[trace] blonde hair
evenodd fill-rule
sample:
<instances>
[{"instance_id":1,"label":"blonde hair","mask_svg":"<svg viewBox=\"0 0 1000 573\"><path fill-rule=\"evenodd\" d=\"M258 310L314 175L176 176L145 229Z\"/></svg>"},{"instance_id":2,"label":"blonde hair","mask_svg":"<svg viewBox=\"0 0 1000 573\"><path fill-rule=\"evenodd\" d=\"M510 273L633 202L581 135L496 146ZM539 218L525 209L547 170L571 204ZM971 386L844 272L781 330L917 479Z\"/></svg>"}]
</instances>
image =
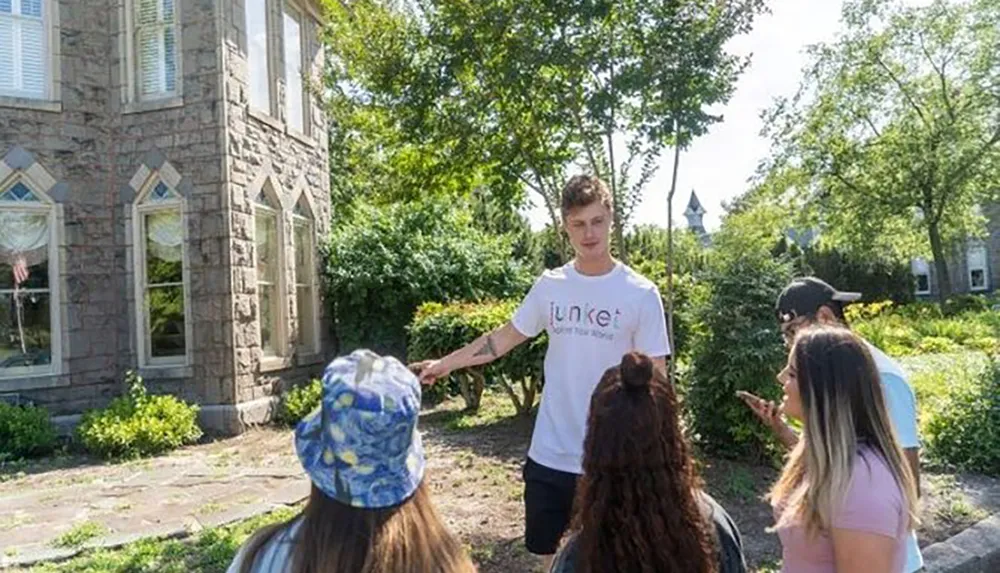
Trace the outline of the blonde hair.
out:
<instances>
[{"instance_id":1,"label":"blonde hair","mask_svg":"<svg viewBox=\"0 0 1000 573\"><path fill-rule=\"evenodd\" d=\"M782 528L793 523L804 525L809 536L831 528L834 512L843 502L848 490L859 448L865 445L883 459L902 491L910 528L916 524L917 497L914 478L896 437L888 416L878 371L871 355L861 339L845 328L830 326L813 326L798 333L791 353L803 409L803 430L801 438L793 450L769 496L780 512L776 528Z\"/></svg>"}]
</instances>

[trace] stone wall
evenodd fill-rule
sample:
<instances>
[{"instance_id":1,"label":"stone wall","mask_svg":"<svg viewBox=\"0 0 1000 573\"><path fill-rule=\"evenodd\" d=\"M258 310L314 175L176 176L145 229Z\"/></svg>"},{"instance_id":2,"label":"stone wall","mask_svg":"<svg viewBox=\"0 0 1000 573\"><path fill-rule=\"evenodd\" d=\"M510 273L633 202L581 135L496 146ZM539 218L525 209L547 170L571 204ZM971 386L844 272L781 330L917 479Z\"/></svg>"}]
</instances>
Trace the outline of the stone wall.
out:
<instances>
[{"instance_id":1,"label":"stone wall","mask_svg":"<svg viewBox=\"0 0 1000 573\"><path fill-rule=\"evenodd\" d=\"M225 106L228 159L228 199L231 210L231 236L235 362L235 374L231 397L237 403L265 399L280 390L280 381L291 382L319 373L326 357L324 352L311 356L296 355L292 341L298 325L294 285L285 280L284 287L286 304L282 311L286 343L281 361L262 361L257 320L258 298L255 259L253 201L263 185L270 184L280 200L283 225L283 270L286 277L292 277L294 261L291 255L291 212L299 196L304 193L312 207L318 244L327 233L330 214L326 124L320 102L312 96L306 109L310 130L306 137L292 133L287 127L284 116L285 85L282 57L271 58L271 73L275 76L274 113L268 114L249 109L244 6L244 0L225 0L233 9L225 11ZM306 16L304 28L311 78L319 78L323 71L316 19ZM271 2L269 18L272 34L278 41L271 48L275 54L283 54L280 32L281 2ZM328 348L327 328L320 327L321 348ZM317 310L322 312L324 305L319 304Z\"/></svg>"},{"instance_id":2,"label":"stone wall","mask_svg":"<svg viewBox=\"0 0 1000 573\"><path fill-rule=\"evenodd\" d=\"M61 266L62 374L55 376L0 381L0 392L13 392L50 407L55 413L74 412L105 402L118 391L115 374L127 365L127 357L117 351L124 325L124 302L117 294L122 275L123 257L112 231L121 220L121 208L116 206L117 189L108 162L108 103L112 94L108 83L109 41L107 31L112 22L109 0L95 0L86 3L70 0L59 2L59 74L61 78L61 98L45 109L0 105L0 155L23 155L42 167L63 189L55 199L61 203L62 219L61 261L50 261Z\"/></svg>"}]
</instances>

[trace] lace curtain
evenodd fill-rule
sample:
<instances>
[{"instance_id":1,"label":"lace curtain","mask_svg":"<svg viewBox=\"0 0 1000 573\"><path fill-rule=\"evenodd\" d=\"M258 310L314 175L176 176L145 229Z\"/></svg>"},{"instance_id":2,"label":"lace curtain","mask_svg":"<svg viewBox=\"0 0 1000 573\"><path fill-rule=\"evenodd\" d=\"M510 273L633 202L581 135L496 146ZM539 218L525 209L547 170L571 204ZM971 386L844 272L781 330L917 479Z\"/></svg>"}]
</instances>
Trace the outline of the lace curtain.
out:
<instances>
[{"instance_id":1,"label":"lace curtain","mask_svg":"<svg viewBox=\"0 0 1000 573\"><path fill-rule=\"evenodd\" d=\"M0 261L12 266L18 258L23 258L29 267L37 265L48 259L49 226L47 214L11 211L0 211Z\"/></svg>"},{"instance_id":2,"label":"lace curtain","mask_svg":"<svg viewBox=\"0 0 1000 573\"><path fill-rule=\"evenodd\" d=\"M147 215L146 224L146 231L148 239L147 246L150 255L165 261L172 262L179 262L182 256L183 226L181 214L176 211L165 211Z\"/></svg>"}]
</instances>

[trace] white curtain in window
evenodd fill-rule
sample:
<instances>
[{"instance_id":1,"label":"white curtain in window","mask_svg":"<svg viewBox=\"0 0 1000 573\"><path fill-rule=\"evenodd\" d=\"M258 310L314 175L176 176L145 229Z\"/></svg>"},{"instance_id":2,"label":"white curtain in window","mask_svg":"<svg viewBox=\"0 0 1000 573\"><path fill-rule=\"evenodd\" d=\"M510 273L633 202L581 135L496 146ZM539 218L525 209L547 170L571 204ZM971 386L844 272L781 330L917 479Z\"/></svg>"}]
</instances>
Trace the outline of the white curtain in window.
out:
<instances>
[{"instance_id":1,"label":"white curtain in window","mask_svg":"<svg viewBox=\"0 0 1000 573\"><path fill-rule=\"evenodd\" d=\"M43 214L8 211L0 211L0 260L11 265L19 256L24 258L28 266L34 266L46 260L48 253L47 247L49 238L48 217Z\"/></svg>"},{"instance_id":2,"label":"white curtain in window","mask_svg":"<svg viewBox=\"0 0 1000 573\"><path fill-rule=\"evenodd\" d=\"M172 211L166 211L161 213L154 213L147 216L146 223L146 232L149 239L148 248L153 256L169 262L181 261L182 249L178 248L183 242L183 221L180 213Z\"/></svg>"},{"instance_id":3,"label":"white curtain in window","mask_svg":"<svg viewBox=\"0 0 1000 573\"><path fill-rule=\"evenodd\" d=\"M40 98L46 97L47 58L47 48L42 0L0 0L0 94L17 97Z\"/></svg>"}]
</instances>

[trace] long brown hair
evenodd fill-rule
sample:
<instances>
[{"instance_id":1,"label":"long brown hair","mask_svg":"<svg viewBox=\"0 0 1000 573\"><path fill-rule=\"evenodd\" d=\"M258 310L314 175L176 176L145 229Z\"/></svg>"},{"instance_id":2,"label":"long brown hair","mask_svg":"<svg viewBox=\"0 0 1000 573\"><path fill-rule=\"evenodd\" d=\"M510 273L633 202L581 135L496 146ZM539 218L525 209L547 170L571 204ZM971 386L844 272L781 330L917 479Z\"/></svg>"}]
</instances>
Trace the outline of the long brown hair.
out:
<instances>
[{"instance_id":1,"label":"long brown hair","mask_svg":"<svg viewBox=\"0 0 1000 573\"><path fill-rule=\"evenodd\" d=\"M367 509L351 507L331 499L314 486L309 500L301 515L288 522L274 525L257 532L249 542L240 573L251 573L253 562L259 551L273 538L301 518L302 522L292 545L290 570L294 573L475 573L476 569L460 543L444 526L433 506L424 481L409 499L400 505L382 509Z\"/></svg>"},{"instance_id":2,"label":"long brown hair","mask_svg":"<svg viewBox=\"0 0 1000 573\"><path fill-rule=\"evenodd\" d=\"M700 510L696 495L701 485L679 424L677 400L671 384L646 355L633 352L624 356L620 366L606 370L591 399L583 459L583 471L575 500L571 531L575 533L579 551L577 570L583 573L640 572L707 573L715 570L717 557L709 523Z\"/></svg>"},{"instance_id":3,"label":"long brown hair","mask_svg":"<svg viewBox=\"0 0 1000 573\"><path fill-rule=\"evenodd\" d=\"M902 491L904 507L908 510L911 527L916 521L916 490L913 475L895 436L886 408L879 374L873 358L862 340L844 327L815 326L798 333L790 354L790 362L794 369L803 411L803 431L769 497L781 512L777 524L778 528L801 522L811 535L830 528L834 511L843 501L849 487L859 448L863 445L883 459Z\"/></svg>"}]
</instances>

